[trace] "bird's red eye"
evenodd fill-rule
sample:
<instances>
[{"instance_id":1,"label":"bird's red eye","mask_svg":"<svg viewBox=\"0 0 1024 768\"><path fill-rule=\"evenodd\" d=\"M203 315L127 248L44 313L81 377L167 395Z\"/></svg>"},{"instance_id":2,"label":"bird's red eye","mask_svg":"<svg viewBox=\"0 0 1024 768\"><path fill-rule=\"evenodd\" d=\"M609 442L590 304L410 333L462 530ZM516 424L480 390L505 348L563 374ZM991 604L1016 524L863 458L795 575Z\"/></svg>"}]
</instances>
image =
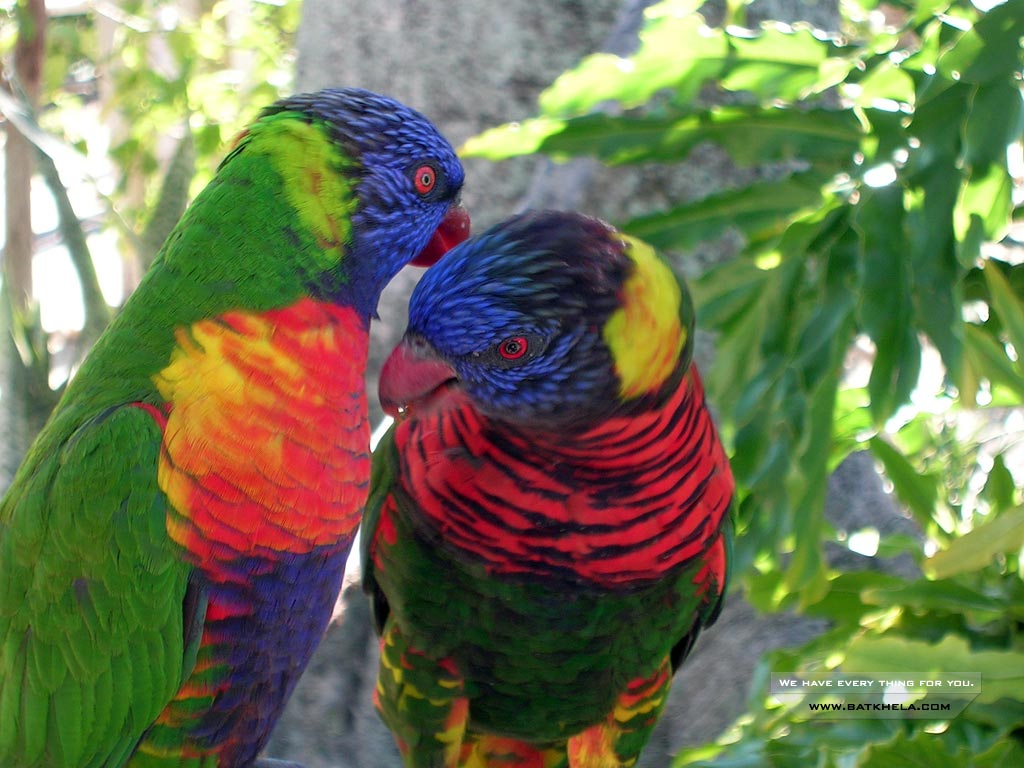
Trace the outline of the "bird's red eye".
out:
<instances>
[{"instance_id":1,"label":"bird's red eye","mask_svg":"<svg viewBox=\"0 0 1024 768\"><path fill-rule=\"evenodd\" d=\"M528 347L528 342L526 338L522 337L511 337L500 343L498 351L502 358L509 360L516 360L521 358L526 354Z\"/></svg>"},{"instance_id":2,"label":"bird's red eye","mask_svg":"<svg viewBox=\"0 0 1024 768\"><path fill-rule=\"evenodd\" d=\"M420 195L426 195L434 188L436 181L436 173L434 168L428 165L418 167L415 173L414 180L415 188Z\"/></svg>"}]
</instances>

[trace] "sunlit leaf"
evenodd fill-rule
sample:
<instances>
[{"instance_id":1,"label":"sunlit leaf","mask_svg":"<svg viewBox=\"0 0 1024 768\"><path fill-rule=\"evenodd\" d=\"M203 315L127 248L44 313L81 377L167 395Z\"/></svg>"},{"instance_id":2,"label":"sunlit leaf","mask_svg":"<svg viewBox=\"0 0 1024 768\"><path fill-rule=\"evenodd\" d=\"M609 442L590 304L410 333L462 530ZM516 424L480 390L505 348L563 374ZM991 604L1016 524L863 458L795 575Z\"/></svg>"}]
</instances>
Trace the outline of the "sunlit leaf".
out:
<instances>
[{"instance_id":1,"label":"sunlit leaf","mask_svg":"<svg viewBox=\"0 0 1024 768\"><path fill-rule=\"evenodd\" d=\"M727 50L724 32L707 27L703 18L694 12L702 3L691 0L667 0L647 10L645 24L640 33L640 46L636 54L628 58L606 53L595 54L584 59L579 66L561 75L539 98L541 113L551 116L579 115L589 111L602 102L616 101L628 107L642 104L659 91L685 84L692 85L717 74L726 58Z\"/></svg>"},{"instance_id":2,"label":"sunlit leaf","mask_svg":"<svg viewBox=\"0 0 1024 768\"><path fill-rule=\"evenodd\" d=\"M563 120L543 117L495 128L467 141L460 150L464 156L480 156L496 160L540 151L558 160L583 155L596 157L611 165L645 162L671 163L683 161L694 148L705 142L713 142L725 150L739 166L799 158L831 168L849 160L859 145L862 129L853 115L844 112L823 110L800 113L778 109L764 110L753 108L728 107L690 115L670 116L614 116L601 113Z\"/></svg>"},{"instance_id":3,"label":"sunlit leaf","mask_svg":"<svg viewBox=\"0 0 1024 768\"><path fill-rule=\"evenodd\" d=\"M1010 508L1016 502L1017 486L1013 476L1005 461L1004 454L1000 453L993 458L993 465L987 476L985 484L981 492L982 497L988 499L997 510L1004 510Z\"/></svg>"},{"instance_id":4,"label":"sunlit leaf","mask_svg":"<svg viewBox=\"0 0 1024 768\"><path fill-rule=\"evenodd\" d=\"M818 38L810 29L766 24L757 35L747 37L734 35L728 38L731 50L730 66L720 81L723 87L735 91L746 91L755 95L762 103L777 99L787 101L796 100L813 92L819 92L842 81L855 63L835 58L828 42Z\"/></svg>"},{"instance_id":5,"label":"sunlit leaf","mask_svg":"<svg viewBox=\"0 0 1024 768\"><path fill-rule=\"evenodd\" d=\"M982 168L972 170L961 190L953 215L955 232L960 245L960 262L969 262L977 257L982 242L1001 239L1007 229L1012 208L1013 179L1005 165L991 164Z\"/></svg>"},{"instance_id":6,"label":"sunlit leaf","mask_svg":"<svg viewBox=\"0 0 1024 768\"><path fill-rule=\"evenodd\" d=\"M501 160L516 156L531 154L538 151L545 139L564 130L565 120L540 117L491 128L467 140L459 149L459 154L465 157L480 157L492 160Z\"/></svg>"},{"instance_id":7,"label":"sunlit leaf","mask_svg":"<svg viewBox=\"0 0 1024 768\"><path fill-rule=\"evenodd\" d=\"M890 62L886 62L872 69L862 78L855 83L853 100L858 106L868 108L881 106L887 102L904 103L913 103L915 95L914 82L910 75L901 68Z\"/></svg>"},{"instance_id":8,"label":"sunlit leaf","mask_svg":"<svg viewBox=\"0 0 1024 768\"><path fill-rule=\"evenodd\" d=\"M944 549L938 552L924 562L925 571L934 578L945 578L962 573L976 571L989 565L996 556L1019 549L1024 545L1024 507L1018 507L1001 514L954 540Z\"/></svg>"},{"instance_id":9,"label":"sunlit leaf","mask_svg":"<svg viewBox=\"0 0 1024 768\"><path fill-rule=\"evenodd\" d=\"M1020 40L1024 33L1024 17L1019 2L1011 0L995 7L983 16L938 60L938 71L963 82L984 83L1011 77L1012 73L1020 69L1022 59Z\"/></svg>"},{"instance_id":10,"label":"sunlit leaf","mask_svg":"<svg viewBox=\"0 0 1024 768\"><path fill-rule=\"evenodd\" d=\"M847 650L841 668L844 674L869 676L888 673L911 671L920 679L972 673L982 675L981 691L974 701L981 702L992 702L1004 697L1016 698L1024 683L1024 653L1009 651L972 649L962 637L948 635L935 644L893 636L864 635L853 638Z\"/></svg>"}]
</instances>

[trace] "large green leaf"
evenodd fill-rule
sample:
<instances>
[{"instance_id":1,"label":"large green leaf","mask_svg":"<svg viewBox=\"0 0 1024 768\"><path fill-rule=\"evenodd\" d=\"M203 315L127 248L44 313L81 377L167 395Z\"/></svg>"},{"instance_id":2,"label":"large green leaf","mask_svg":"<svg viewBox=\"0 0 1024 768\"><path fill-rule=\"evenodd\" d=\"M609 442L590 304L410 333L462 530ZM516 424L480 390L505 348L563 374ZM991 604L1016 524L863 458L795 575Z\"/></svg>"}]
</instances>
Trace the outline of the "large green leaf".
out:
<instances>
[{"instance_id":1,"label":"large green leaf","mask_svg":"<svg viewBox=\"0 0 1024 768\"><path fill-rule=\"evenodd\" d=\"M916 385L920 366L920 346L912 320L913 312L907 241L905 237L903 191L898 185L863 191L864 197L856 209L854 223L861 235L863 269L859 318L862 326L875 343L876 351L868 386L871 397L871 412L878 423L887 419L897 407L905 402Z\"/></svg>"},{"instance_id":2,"label":"large green leaf","mask_svg":"<svg viewBox=\"0 0 1024 768\"><path fill-rule=\"evenodd\" d=\"M1008 80L1021 69L1022 53L1020 41L1024 34L1024 8L1019 0L1008 0L985 14L952 45L938 61L938 71L949 78L969 83L986 83L998 80Z\"/></svg>"},{"instance_id":3,"label":"large green leaf","mask_svg":"<svg viewBox=\"0 0 1024 768\"><path fill-rule=\"evenodd\" d=\"M979 388L978 381L987 380L994 388L1004 388L1010 392L1013 399L1017 401L1024 400L1024 379L1015 363L1009 359L1005 347L983 328L969 323L965 328L965 364L960 384L961 396L971 398L971 405Z\"/></svg>"},{"instance_id":4,"label":"large green leaf","mask_svg":"<svg viewBox=\"0 0 1024 768\"><path fill-rule=\"evenodd\" d=\"M1014 477L1007 465L1004 454L1000 453L993 458L993 464L980 495L989 501L995 509L1000 510L1007 509L1014 505L1018 490Z\"/></svg>"},{"instance_id":5,"label":"large green leaf","mask_svg":"<svg viewBox=\"0 0 1024 768\"><path fill-rule=\"evenodd\" d=\"M809 28L765 24L758 33L747 36L735 31L728 38L731 51L730 65L719 81L727 90L752 92L762 104L777 100L790 102L818 93L841 82L856 64L854 60L837 57L828 42Z\"/></svg>"},{"instance_id":6,"label":"large green leaf","mask_svg":"<svg viewBox=\"0 0 1024 768\"><path fill-rule=\"evenodd\" d=\"M998 316L1008 339L1013 345L1019 357L1024 354L1024 296L1014 292L996 262L987 260L982 271L989 291L990 303L992 308Z\"/></svg>"},{"instance_id":7,"label":"large green leaf","mask_svg":"<svg viewBox=\"0 0 1024 768\"><path fill-rule=\"evenodd\" d=\"M969 764L971 752L965 745L953 752L939 734L934 734L919 730L913 737L901 732L892 740L884 743L869 745L856 764L858 768L961 768Z\"/></svg>"},{"instance_id":8,"label":"large green leaf","mask_svg":"<svg viewBox=\"0 0 1024 768\"><path fill-rule=\"evenodd\" d=\"M1018 507L1002 513L951 542L945 549L941 550L924 562L924 571L934 578L947 578L958 574L978 571L991 564L994 558L1005 553L1020 550L1024 545L1024 507Z\"/></svg>"},{"instance_id":9,"label":"large green leaf","mask_svg":"<svg viewBox=\"0 0 1024 768\"><path fill-rule=\"evenodd\" d=\"M983 242L1001 239L1010 223L1010 214L1013 208L1013 180L1005 165L991 164L980 168L971 169L957 202L953 216L954 227L958 243L960 261L966 263L977 258Z\"/></svg>"},{"instance_id":10,"label":"large green leaf","mask_svg":"<svg viewBox=\"0 0 1024 768\"><path fill-rule=\"evenodd\" d=\"M932 475L921 472L908 461L905 456L882 437L877 436L870 439L869 443L872 453L881 462L886 475L892 483L897 496L907 505L921 526L926 528L931 522L933 513L939 496L940 479Z\"/></svg>"},{"instance_id":11,"label":"large green leaf","mask_svg":"<svg viewBox=\"0 0 1024 768\"><path fill-rule=\"evenodd\" d=\"M780 235L790 220L798 214L821 204L823 195L820 185L812 175L795 175L779 181L746 186L712 195L700 201L635 219L623 225L626 231L660 248L673 249L688 249L702 241L718 237L729 227L736 227L749 238L763 239L768 231L776 236Z\"/></svg>"},{"instance_id":12,"label":"large green leaf","mask_svg":"<svg viewBox=\"0 0 1024 768\"><path fill-rule=\"evenodd\" d=\"M606 53L595 54L584 59L576 68L561 75L539 98L542 113L551 116L578 115L589 111L602 102L617 101L628 107L641 105L661 90L687 85L692 92L705 79L716 75L726 60L727 48L724 31L707 28L703 17L694 12L702 3L695 0L668 0L647 9L645 24L640 33L640 46L636 54L628 58Z\"/></svg>"},{"instance_id":13,"label":"large green leaf","mask_svg":"<svg viewBox=\"0 0 1024 768\"><path fill-rule=\"evenodd\" d=\"M974 649L961 637L949 634L940 642L933 644L892 635L882 636L864 634L853 639L847 649L841 668L843 674L868 676L898 672L910 672L923 678L963 674L982 674L981 691L975 701L981 703L994 702L1004 697L1018 698L1024 684L1024 652Z\"/></svg>"},{"instance_id":14,"label":"large green leaf","mask_svg":"<svg viewBox=\"0 0 1024 768\"><path fill-rule=\"evenodd\" d=\"M920 187L906 196L908 209L905 219L908 237L908 254L912 270L912 297L915 320L939 350L952 378L959 379L963 352L962 286L961 281L963 270L957 257L951 221L957 194L957 185L953 182L959 177L954 153L933 150L934 158L914 175L914 182Z\"/></svg>"},{"instance_id":15,"label":"large green leaf","mask_svg":"<svg viewBox=\"0 0 1024 768\"><path fill-rule=\"evenodd\" d=\"M593 156L610 165L646 162L674 163L684 160L694 148L705 142L715 143L727 152L737 165L746 166L798 158L818 166L833 170L849 161L859 145L862 129L855 117L849 112L826 110L799 111L748 107L722 107L699 113L671 116L615 116L599 113L569 119L541 117L489 130L467 141L459 151L465 156L477 156L497 160L540 151L559 161L576 156Z\"/></svg>"},{"instance_id":16,"label":"large green leaf","mask_svg":"<svg viewBox=\"0 0 1024 768\"><path fill-rule=\"evenodd\" d=\"M1019 84L1008 79L973 87L969 91L968 111L963 129L961 163L972 168L983 168L989 165L1006 165L1006 147L1021 138L1024 113L1024 97Z\"/></svg>"},{"instance_id":17,"label":"large green leaf","mask_svg":"<svg viewBox=\"0 0 1024 768\"><path fill-rule=\"evenodd\" d=\"M1004 601L950 579L944 579L933 581L918 579L911 582L894 582L883 584L866 586L860 594L862 601L868 605L888 607L896 606L901 608L922 611L939 611L955 613L980 613L998 615L1005 611L1006 605Z\"/></svg>"}]
</instances>

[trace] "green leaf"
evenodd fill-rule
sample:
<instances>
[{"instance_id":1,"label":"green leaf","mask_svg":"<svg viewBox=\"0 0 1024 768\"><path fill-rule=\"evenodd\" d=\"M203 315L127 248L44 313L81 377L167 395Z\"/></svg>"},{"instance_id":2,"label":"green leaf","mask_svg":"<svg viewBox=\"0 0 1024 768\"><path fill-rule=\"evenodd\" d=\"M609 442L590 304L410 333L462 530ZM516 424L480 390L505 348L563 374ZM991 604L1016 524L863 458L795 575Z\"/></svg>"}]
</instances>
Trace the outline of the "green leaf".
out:
<instances>
[{"instance_id":1,"label":"green leaf","mask_svg":"<svg viewBox=\"0 0 1024 768\"><path fill-rule=\"evenodd\" d=\"M975 756L972 761L972 768L1018 768L1024 764L1024 747L1019 740L1007 738L996 743L984 752Z\"/></svg>"},{"instance_id":2,"label":"green leaf","mask_svg":"<svg viewBox=\"0 0 1024 768\"><path fill-rule=\"evenodd\" d=\"M995 7L981 18L968 30L939 58L937 68L940 73L949 78L969 83L987 83L999 79L1010 80L1021 67L1021 51L1020 40L1024 33L1024 15L1017 0L1010 0Z\"/></svg>"},{"instance_id":3,"label":"green leaf","mask_svg":"<svg viewBox=\"0 0 1024 768\"><path fill-rule=\"evenodd\" d=\"M806 607L806 615L825 618L832 622L844 623L852 627L857 626L864 613L875 608L870 603L866 603L862 593L871 588L880 589L888 587L894 589L905 583L899 578L876 571L840 572L829 579L829 591L817 602Z\"/></svg>"},{"instance_id":4,"label":"green leaf","mask_svg":"<svg viewBox=\"0 0 1024 768\"><path fill-rule=\"evenodd\" d=\"M951 542L947 548L938 552L924 562L923 567L929 576L939 579L982 569L989 565L996 556L1017 550L1024 546L1024 505L1002 513Z\"/></svg>"},{"instance_id":5,"label":"green leaf","mask_svg":"<svg viewBox=\"0 0 1024 768\"><path fill-rule=\"evenodd\" d=\"M1024 97L1018 84L1007 80L974 87L970 89L969 108L964 125L961 163L971 168L984 168L990 165L1006 166L1006 147L1021 138L1022 126L1021 122L1024 111Z\"/></svg>"},{"instance_id":6,"label":"green leaf","mask_svg":"<svg viewBox=\"0 0 1024 768\"><path fill-rule=\"evenodd\" d=\"M546 138L563 130L565 124L565 120L542 117L507 124L486 130L470 138L457 150L462 157L480 157L496 161L537 152Z\"/></svg>"},{"instance_id":7,"label":"green leaf","mask_svg":"<svg viewBox=\"0 0 1024 768\"><path fill-rule=\"evenodd\" d=\"M702 3L691 0L669 0L649 8L645 13L646 21L640 33L640 45L636 54L628 58L606 53L595 54L584 59L576 68L561 75L539 98L541 113L551 116L579 115L589 111L602 102L616 101L627 107L639 106L660 90L683 86L691 96L703 81L718 74L727 56L726 36L722 30L709 28L696 10Z\"/></svg>"},{"instance_id":8,"label":"green leaf","mask_svg":"<svg viewBox=\"0 0 1024 768\"><path fill-rule=\"evenodd\" d=\"M747 311L751 304L758 298L771 275L769 271L758 268L750 260L736 259L713 267L698 278L690 282L690 292L697 309L699 326L706 330L722 328Z\"/></svg>"},{"instance_id":9,"label":"green leaf","mask_svg":"<svg viewBox=\"0 0 1024 768\"><path fill-rule=\"evenodd\" d=\"M1009 226L1012 207L1013 180L1005 165L990 164L981 168L972 169L962 188L953 213L954 230L958 241L959 258L962 263L968 263L977 258L983 242L1001 239Z\"/></svg>"},{"instance_id":10,"label":"green leaf","mask_svg":"<svg viewBox=\"0 0 1024 768\"><path fill-rule=\"evenodd\" d=\"M823 196L820 186L813 176L795 175L779 181L752 185L712 195L700 201L635 219L624 225L626 231L660 248L685 250L702 241L718 237L729 227L737 227L749 238L764 238L766 233L781 234L790 219L807 210L821 204Z\"/></svg>"},{"instance_id":11,"label":"green leaf","mask_svg":"<svg viewBox=\"0 0 1024 768\"><path fill-rule=\"evenodd\" d=\"M1005 611L1006 605L1004 601L983 593L952 580L944 579L933 581L919 579L912 582L892 583L884 585L866 587L861 594L863 602L870 605L886 607L895 606L929 612L940 611L958 614L973 612L979 612L1000 615Z\"/></svg>"},{"instance_id":12,"label":"green leaf","mask_svg":"<svg viewBox=\"0 0 1024 768\"><path fill-rule=\"evenodd\" d=\"M857 763L858 768L962 768L970 763L971 753L967 747L962 747L953 753L945 743L941 735L920 731L912 736L901 732L891 741L880 744L870 744Z\"/></svg>"},{"instance_id":13,"label":"green leaf","mask_svg":"<svg viewBox=\"0 0 1024 768\"><path fill-rule=\"evenodd\" d=\"M998 650L979 650L970 647L964 638L949 633L939 642L934 644L908 639L890 634L882 636L864 634L853 639L847 649L841 668L843 673L849 675L873 675L900 672L918 674L921 679L960 674L982 674L981 691L975 701L985 703L996 701L1004 697L1017 699L1024 683L1024 653Z\"/></svg>"},{"instance_id":14,"label":"green leaf","mask_svg":"<svg viewBox=\"0 0 1024 768\"><path fill-rule=\"evenodd\" d=\"M964 106L957 93L951 93L920 109L911 128L927 144L925 149L912 153L905 178L911 187L905 197L907 211L905 219L912 273L912 290L915 319L939 350L952 378L959 381L963 354L963 265L958 261L957 246L952 221L962 174L959 166L957 120L949 121L942 106L948 103Z\"/></svg>"},{"instance_id":15,"label":"green leaf","mask_svg":"<svg viewBox=\"0 0 1024 768\"><path fill-rule=\"evenodd\" d=\"M848 88L856 105L863 108L878 108L890 101L905 104L912 103L915 95L913 79L907 72L886 58L869 70L865 76L851 84L853 88Z\"/></svg>"},{"instance_id":16,"label":"green leaf","mask_svg":"<svg viewBox=\"0 0 1024 768\"><path fill-rule=\"evenodd\" d=\"M926 527L931 523L933 514L938 498L940 483L939 479L931 475L920 472L894 447L878 435L868 441L873 454L882 464L886 475L892 483L896 494L910 509L921 526Z\"/></svg>"},{"instance_id":17,"label":"green leaf","mask_svg":"<svg viewBox=\"0 0 1024 768\"><path fill-rule=\"evenodd\" d=\"M987 259L982 270L989 293L991 307L998 316L1009 341L1013 345L1019 356L1024 355L1024 297L1016 294L995 262Z\"/></svg>"},{"instance_id":18,"label":"green leaf","mask_svg":"<svg viewBox=\"0 0 1024 768\"><path fill-rule=\"evenodd\" d=\"M833 424L833 434L834 448L830 460L833 470L838 464L838 455L844 457L855 450L862 450L865 443L875 432L869 409L870 400L866 388L859 388L840 389L837 394L836 406Z\"/></svg>"},{"instance_id":19,"label":"green leaf","mask_svg":"<svg viewBox=\"0 0 1024 768\"><path fill-rule=\"evenodd\" d=\"M831 57L831 46L808 28L794 28L787 25L765 24L759 35L745 36L735 31L731 33L728 40L731 49L730 66L719 82L727 90L752 92L763 104L775 100L794 101L841 83L856 62Z\"/></svg>"},{"instance_id":20,"label":"green leaf","mask_svg":"<svg viewBox=\"0 0 1024 768\"><path fill-rule=\"evenodd\" d=\"M1017 493L1017 487L1013 476L1005 463L1004 454L1000 453L993 458L993 466L989 472L981 492L981 496L989 501L995 510L1006 510L1014 505Z\"/></svg>"},{"instance_id":21,"label":"green leaf","mask_svg":"<svg viewBox=\"0 0 1024 768\"><path fill-rule=\"evenodd\" d=\"M804 388L812 389L839 367L848 350L854 330L854 312L857 301L856 290L858 259L858 239L846 216L839 216L824 225L812 247L815 253L822 252L825 262L823 294L810 314L797 343L794 362L798 367ZM830 422L835 419L834 409L829 415Z\"/></svg>"},{"instance_id":22,"label":"green leaf","mask_svg":"<svg viewBox=\"0 0 1024 768\"><path fill-rule=\"evenodd\" d=\"M831 110L804 112L779 109L764 110L751 107L722 107L695 114L663 116L616 116L600 113L567 119L541 117L492 129L468 140L459 151L464 156L478 156L496 160L539 151L559 160L577 156L593 156L610 165L647 162L675 163L684 160L694 148L708 141L716 143L740 166L800 158L830 171L847 162L859 145L862 128L851 113Z\"/></svg>"},{"instance_id":23,"label":"green leaf","mask_svg":"<svg viewBox=\"0 0 1024 768\"><path fill-rule=\"evenodd\" d=\"M1024 399L1024 379L1013 362L1007 356L1005 347L982 328L973 324L966 324L965 329L965 369L960 383L961 397L970 398L969 402L973 403L978 390L978 382L982 379L988 380L993 387L1005 387L1014 395L1017 400Z\"/></svg>"},{"instance_id":24,"label":"green leaf","mask_svg":"<svg viewBox=\"0 0 1024 768\"><path fill-rule=\"evenodd\" d=\"M912 320L913 311L904 224L903 191L898 185L864 191L864 196L855 212L854 223L861 235L863 273L859 320L876 345L876 354L869 381L872 414L877 423L881 423L906 401L916 384L920 367L920 346Z\"/></svg>"}]
</instances>

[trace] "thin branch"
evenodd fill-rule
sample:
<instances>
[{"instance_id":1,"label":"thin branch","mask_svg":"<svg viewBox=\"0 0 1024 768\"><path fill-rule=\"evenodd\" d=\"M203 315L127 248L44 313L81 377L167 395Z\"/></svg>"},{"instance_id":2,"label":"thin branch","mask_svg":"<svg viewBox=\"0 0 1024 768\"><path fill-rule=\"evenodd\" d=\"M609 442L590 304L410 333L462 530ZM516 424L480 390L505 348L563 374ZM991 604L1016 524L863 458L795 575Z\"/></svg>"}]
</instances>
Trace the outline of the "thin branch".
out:
<instances>
[{"instance_id":1,"label":"thin branch","mask_svg":"<svg viewBox=\"0 0 1024 768\"><path fill-rule=\"evenodd\" d=\"M39 170L55 200L58 212L59 229L78 277L82 295L85 319L80 341L83 350L88 348L112 319L112 313L103 296L82 224L74 210L66 188L61 180L57 166L49 155L41 151L37 155Z\"/></svg>"}]
</instances>

